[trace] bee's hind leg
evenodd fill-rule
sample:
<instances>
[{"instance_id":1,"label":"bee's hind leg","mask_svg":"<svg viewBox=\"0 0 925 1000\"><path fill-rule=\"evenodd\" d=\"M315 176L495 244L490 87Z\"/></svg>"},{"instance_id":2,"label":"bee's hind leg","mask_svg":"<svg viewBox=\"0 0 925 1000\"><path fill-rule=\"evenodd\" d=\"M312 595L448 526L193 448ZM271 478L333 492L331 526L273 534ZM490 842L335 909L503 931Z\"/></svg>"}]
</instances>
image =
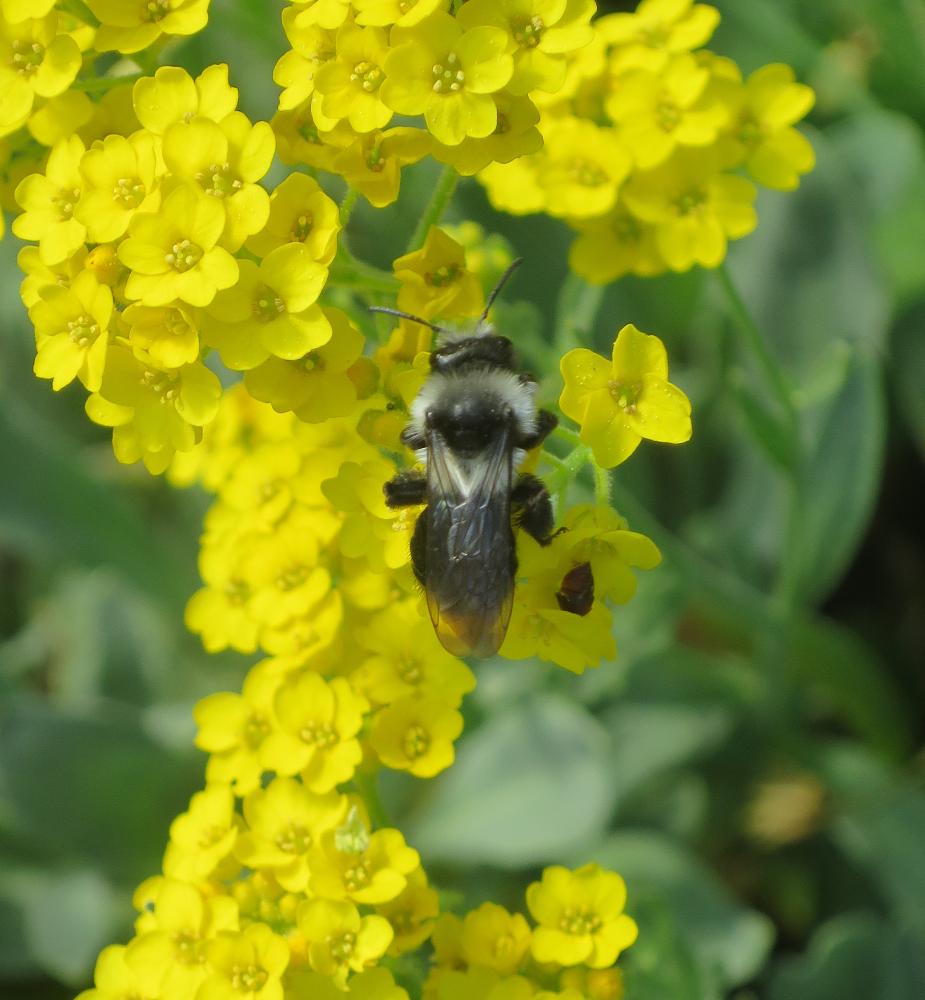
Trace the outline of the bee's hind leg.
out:
<instances>
[{"instance_id":1,"label":"bee's hind leg","mask_svg":"<svg viewBox=\"0 0 925 1000\"><path fill-rule=\"evenodd\" d=\"M519 476L511 493L511 501L517 525L542 545L548 545L551 539L554 522L554 514L551 498L543 482L535 476L524 473Z\"/></svg>"},{"instance_id":2,"label":"bee's hind leg","mask_svg":"<svg viewBox=\"0 0 925 1000\"><path fill-rule=\"evenodd\" d=\"M546 410L538 410L536 417L536 429L532 434L524 435L517 443L518 447L528 451L540 445L558 424L557 416Z\"/></svg>"},{"instance_id":3,"label":"bee's hind leg","mask_svg":"<svg viewBox=\"0 0 925 1000\"><path fill-rule=\"evenodd\" d=\"M426 491L427 485L425 476L417 472L408 471L399 473L384 484L383 489L387 506L394 509L404 507L420 505L426 502Z\"/></svg>"}]
</instances>

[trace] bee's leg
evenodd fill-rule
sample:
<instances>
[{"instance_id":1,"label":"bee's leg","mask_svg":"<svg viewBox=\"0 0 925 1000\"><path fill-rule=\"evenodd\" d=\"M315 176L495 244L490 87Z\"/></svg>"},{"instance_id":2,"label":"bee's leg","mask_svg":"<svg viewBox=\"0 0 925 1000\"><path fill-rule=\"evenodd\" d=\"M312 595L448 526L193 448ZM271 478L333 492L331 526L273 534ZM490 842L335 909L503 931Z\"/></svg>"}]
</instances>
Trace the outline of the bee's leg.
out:
<instances>
[{"instance_id":1,"label":"bee's leg","mask_svg":"<svg viewBox=\"0 0 925 1000\"><path fill-rule=\"evenodd\" d=\"M532 434L523 436L517 443L517 446L525 450L531 450L541 444L557 425L558 421L557 417L549 411L543 410L539 410L537 414L536 430Z\"/></svg>"},{"instance_id":2,"label":"bee's leg","mask_svg":"<svg viewBox=\"0 0 925 1000\"><path fill-rule=\"evenodd\" d=\"M422 504L426 501L426 479L421 473L408 471L399 473L384 484L383 489L387 506L394 509Z\"/></svg>"},{"instance_id":3,"label":"bee's leg","mask_svg":"<svg viewBox=\"0 0 925 1000\"><path fill-rule=\"evenodd\" d=\"M417 450L426 447L426 439L419 433L415 427L408 426L401 432L400 439L403 444L410 448Z\"/></svg>"},{"instance_id":4,"label":"bee's leg","mask_svg":"<svg viewBox=\"0 0 925 1000\"><path fill-rule=\"evenodd\" d=\"M425 582L425 561L427 530L427 518L425 509L417 519L412 537L410 548L412 568L418 582L423 586Z\"/></svg>"},{"instance_id":5,"label":"bee's leg","mask_svg":"<svg viewBox=\"0 0 925 1000\"><path fill-rule=\"evenodd\" d=\"M528 474L520 474L511 493L511 501L517 525L524 530L543 546L550 543L554 523L554 513L550 496L543 482L535 476Z\"/></svg>"}]
</instances>

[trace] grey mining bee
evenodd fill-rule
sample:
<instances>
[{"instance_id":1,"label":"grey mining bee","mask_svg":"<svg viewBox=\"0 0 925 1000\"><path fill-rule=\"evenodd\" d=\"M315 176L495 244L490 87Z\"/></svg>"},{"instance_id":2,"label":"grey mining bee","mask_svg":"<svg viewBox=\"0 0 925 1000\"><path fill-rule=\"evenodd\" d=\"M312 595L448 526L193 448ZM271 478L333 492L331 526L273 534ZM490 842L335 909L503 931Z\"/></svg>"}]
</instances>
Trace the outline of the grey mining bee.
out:
<instances>
[{"instance_id":1,"label":"grey mining bee","mask_svg":"<svg viewBox=\"0 0 925 1000\"><path fill-rule=\"evenodd\" d=\"M495 286L479 319L464 328L447 330L419 317L389 309L376 310L430 326L439 336L438 345L431 355L429 375L410 409L410 421L400 437L414 451L425 472L403 471L383 485L387 504L393 508L427 504L417 521L411 544L412 567L425 592L430 616L441 644L453 654L485 657L495 653L503 641L511 614L517 563L514 528L522 528L543 545L549 542L555 518L548 490L536 476L518 472L527 451L539 445L558 423L554 415L535 406L536 379L518 369L511 340L496 333L487 317L491 305L522 259L512 263Z\"/></svg>"}]
</instances>

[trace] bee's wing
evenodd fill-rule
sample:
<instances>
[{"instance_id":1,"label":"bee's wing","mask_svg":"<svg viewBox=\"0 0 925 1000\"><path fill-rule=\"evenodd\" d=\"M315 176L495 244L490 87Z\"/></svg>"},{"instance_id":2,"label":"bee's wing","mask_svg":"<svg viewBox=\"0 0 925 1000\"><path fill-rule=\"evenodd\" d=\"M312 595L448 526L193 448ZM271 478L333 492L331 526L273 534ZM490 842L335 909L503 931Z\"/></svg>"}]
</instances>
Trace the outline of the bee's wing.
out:
<instances>
[{"instance_id":1,"label":"bee's wing","mask_svg":"<svg viewBox=\"0 0 925 1000\"><path fill-rule=\"evenodd\" d=\"M507 430L476 460L459 459L447 446L438 432L429 431L427 460L428 490L425 584L429 612L439 639L445 648L456 655L490 656L500 647L511 615L515 567L514 544L510 512L512 477L512 444Z\"/></svg>"}]
</instances>

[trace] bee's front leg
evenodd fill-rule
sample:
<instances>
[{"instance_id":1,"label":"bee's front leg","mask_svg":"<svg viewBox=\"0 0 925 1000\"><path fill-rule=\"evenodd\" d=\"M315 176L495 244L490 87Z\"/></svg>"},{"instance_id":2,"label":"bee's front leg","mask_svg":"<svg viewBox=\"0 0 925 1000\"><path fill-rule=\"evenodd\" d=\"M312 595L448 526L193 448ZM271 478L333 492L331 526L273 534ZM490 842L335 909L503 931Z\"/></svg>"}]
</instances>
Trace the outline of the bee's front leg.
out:
<instances>
[{"instance_id":1,"label":"bee's front leg","mask_svg":"<svg viewBox=\"0 0 925 1000\"><path fill-rule=\"evenodd\" d=\"M524 435L517 443L518 447L528 451L540 445L559 423L557 417L549 411L539 410L537 414L536 429L532 434Z\"/></svg>"},{"instance_id":2,"label":"bee's front leg","mask_svg":"<svg viewBox=\"0 0 925 1000\"><path fill-rule=\"evenodd\" d=\"M543 482L538 478L529 474L520 474L511 494L511 501L514 512L516 524L542 545L547 545L551 540L554 523L554 514L551 498Z\"/></svg>"},{"instance_id":3,"label":"bee's front leg","mask_svg":"<svg viewBox=\"0 0 925 1000\"><path fill-rule=\"evenodd\" d=\"M399 473L384 484L383 489L387 506L394 509L404 507L420 505L426 502L427 483L425 476L418 472L406 471Z\"/></svg>"}]
</instances>

